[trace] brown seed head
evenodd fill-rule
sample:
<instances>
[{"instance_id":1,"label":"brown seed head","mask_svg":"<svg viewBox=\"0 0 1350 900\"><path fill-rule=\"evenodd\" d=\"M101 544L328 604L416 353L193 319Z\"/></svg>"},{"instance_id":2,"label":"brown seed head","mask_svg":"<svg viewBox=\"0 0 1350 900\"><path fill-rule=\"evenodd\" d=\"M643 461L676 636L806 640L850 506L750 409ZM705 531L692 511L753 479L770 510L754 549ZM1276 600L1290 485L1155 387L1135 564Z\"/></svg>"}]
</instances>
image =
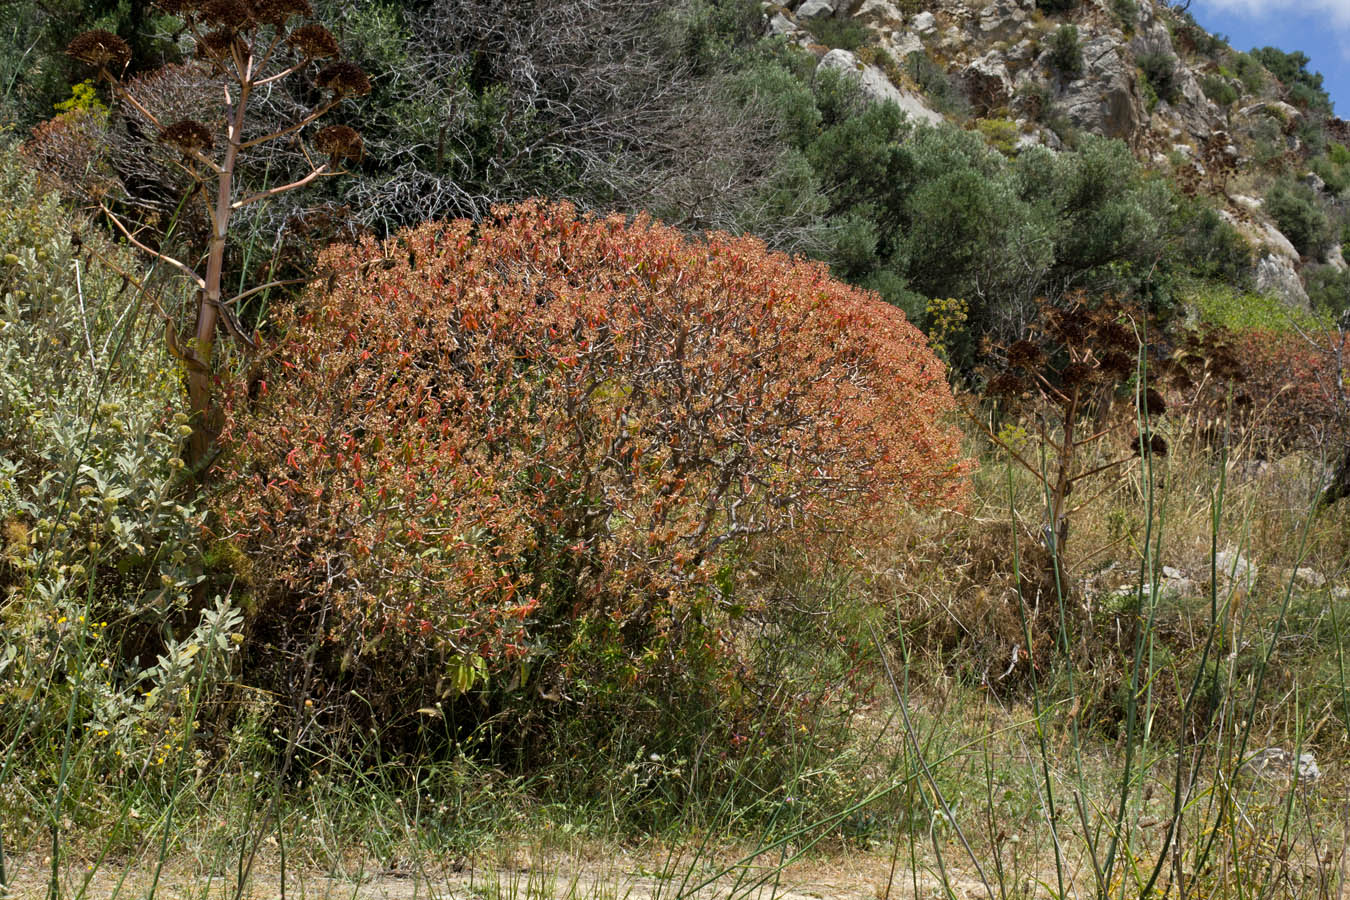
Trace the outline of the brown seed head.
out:
<instances>
[{"instance_id":1,"label":"brown seed head","mask_svg":"<svg viewBox=\"0 0 1350 900\"><path fill-rule=\"evenodd\" d=\"M1012 397L1020 395L1026 391L1026 383L1025 379L1011 372L1004 372L989 381L986 388L986 393L991 396L1002 397Z\"/></svg>"},{"instance_id":2,"label":"brown seed head","mask_svg":"<svg viewBox=\"0 0 1350 900\"><path fill-rule=\"evenodd\" d=\"M1144 455L1146 450L1154 456L1163 457L1168 454L1169 446L1166 440L1160 435L1155 433L1148 436L1146 441L1141 437L1136 439L1135 453L1140 456Z\"/></svg>"},{"instance_id":3,"label":"brown seed head","mask_svg":"<svg viewBox=\"0 0 1350 900\"><path fill-rule=\"evenodd\" d=\"M1044 361L1044 355L1039 347L1032 341L1023 339L1015 342L1008 347L1007 358L1009 366L1017 367L1030 370L1038 368Z\"/></svg>"},{"instance_id":4,"label":"brown seed head","mask_svg":"<svg viewBox=\"0 0 1350 900\"><path fill-rule=\"evenodd\" d=\"M81 34L72 40L66 51L69 56L91 65L116 71L124 69L131 61L131 49L125 40L106 30L93 30Z\"/></svg>"},{"instance_id":5,"label":"brown seed head","mask_svg":"<svg viewBox=\"0 0 1350 900\"><path fill-rule=\"evenodd\" d=\"M343 159L357 163L363 155L363 140L354 129L344 125L332 125L322 129L315 135L314 144L319 151L329 155L335 163Z\"/></svg>"},{"instance_id":6,"label":"brown seed head","mask_svg":"<svg viewBox=\"0 0 1350 900\"><path fill-rule=\"evenodd\" d=\"M256 23L249 5L241 0L206 0L200 4L199 13L203 21L209 26L236 30L249 27Z\"/></svg>"},{"instance_id":7,"label":"brown seed head","mask_svg":"<svg viewBox=\"0 0 1350 900\"><path fill-rule=\"evenodd\" d=\"M1168 454L1169 446L1166 439L1155 433L1146 437L1136 434L1134 445L1134 455L1143 456L1146 452L1158 457L1163 457Z\"/></svg>"},{"instance_id":8,"label":"brown seed head","mask_svg":"<svg viewBox=\"0 0 1350 900\"><path fill-rule=\"evenodd\" d=\"M1066 366L1059 375L1064 386L1072 388L1088 384L1093 380L1094 370L1090 365L1079 362L1073 362Z\"/></svg>"},{"instance_id":9,"label":"brown seed head","mask_svg":"<svg viewBox=\"0 0 1350 900\"><path fill-rule=\"evenodd\" d=\"M316 81L320 86L331 90L339 97L361 96L369 93L371 89L369 79L359 66L348 62L338 62L329 65L319 72Z\"/></svg>"},{"instance_id":10,"label":"brown seed head","mask_svg":"<svg viewBox=\"0 0 1350 900\"><path fill-rule=\"evenodd\" d=\"M1164 415L1167 408L1167 404L1161 393L1155 389L1151 388L1146 390L1144 400L1145 409L1150 417L1158 417Z\"/></svg>"},{"instance_id":11,"label":"brown seed head","mask_svg":"<svg viewBox=\"0 0 1350 900\"><path fill-rule=\"evenodd\" d=\"M248 45L233 29L223 28L206 33L198 41L196 54L198 58L207 59L217 59L229 57L233 51L238 50L241 55L247 55Z\"/></svg>"},{"instance_id":12,"label":"brown seed head","mask_svg":"<svg viewBox=\"0 0 1350 900\"><path fill-rule=\"evenodd\" d=\"M1050 324L1056 335L1061 341L1067 344L1076 344L1082 341L1085 335L1089 317L1082 307L1075 307L1070 309L1058 311L1051 320Z\"/></svg>"},{"instance_id":13,"label":"brown seed head","mask_svg":"<svg viewBox=\"0 0 1350 900\"><path fill-rule=\"evenodd\" d=\"M1100 362L1100 367L1103 373L1118 380L1127 378L1136 371L1136 360L1134 356L1120 349L1113 349L1104 354Z\"/></svg>"},{"instance_id":14,"label":"brown seed head","mask_svg":"<svg viewBox=\"0 0 1350 900\"><path fill-rule=\"evenodd\" d=\"M159 135L159 140L177 147L188 153L196 151L210 151L213 147L213 139L210 130L202 123L192 120L184 119L165 128Z\"/></svg>"},{"instance_id":15,"label":"brown seed head","mask_svg":"<svg viewBox=\"0 0 1350 900\"><path fill-rule=\"evenodd\" d=\"M307 16L313 14L308 0L252 0L252 13L255 20L261 23L276 26L283 26L290 18L298 16Z\"/></svg>"},{"instance_id":16,"label":"brown seed head","mask_svg":"<svg viewBox=\"0 0 1350 900\"><path fill-rule=\"evenodd\" d=\"M1193 380L1187 372L1183 369L1178 369L1169 377L1169 384L1173 389L1182 393L1188 393L1194 390L1195 384Z\"/></svg>"},{"instance_id":17,"label":"brown seed head","mask_svg":"<svg viewBox=\"0 0 1350 900\"><path fill-rule=\"evenodd\" d=\"M1111 321L1101 325L1097 332L1097 339L1104 347L1127 352L1134 351L1137 347L1137 339L1131 330L1118 322Z\"/></svg>"},{"instance_id":18,"label":"brown seed head","mask_svg":"<svg viewBox=\"0 0 1350 900\"><path fill-rule=\"evenodd\" d=\"M293 29L286 39L287 43L305 57L311 59L331 58L340 55L340 49L337 41L327 29L318 24L306 24Z\"/></svg>"}]
</instances>

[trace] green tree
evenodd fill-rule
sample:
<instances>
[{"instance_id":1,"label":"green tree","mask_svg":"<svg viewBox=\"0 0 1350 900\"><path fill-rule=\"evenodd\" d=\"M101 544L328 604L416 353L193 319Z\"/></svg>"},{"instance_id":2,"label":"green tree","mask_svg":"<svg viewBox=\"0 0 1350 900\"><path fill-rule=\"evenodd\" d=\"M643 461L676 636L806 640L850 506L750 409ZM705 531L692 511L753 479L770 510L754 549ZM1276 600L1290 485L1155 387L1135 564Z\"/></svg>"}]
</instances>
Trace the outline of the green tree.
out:
<instances>
[{"instance_id":1,"label":"green tree","mask_svg":"<svg viewBox=\"0 0 1350 900\"><path fill-rule=\"evenodd\" d=\"M1324 79L1322 73L1308 70L1311 59L1301 51L1286 52L1272 46L1251 50L1251 55L1284 84L1289 91L1291 100L1306 109L1323 114L1330 114L1332 107L1330 99L1324 88Z\"/></svg>"},{"instance_id":2,"label":"green tree","mask_svg":"<svg viewBox=\"0 0 1350 900\"><path fill-rule=\"evenodd\" d=\"M1266 210L1275 221L1280 230L1303 256L1320 257L1333 236L1330 221L1310 186L1286 176L1275 181L1266 194L1264 202Z\"/></svg>"}]
</instances>

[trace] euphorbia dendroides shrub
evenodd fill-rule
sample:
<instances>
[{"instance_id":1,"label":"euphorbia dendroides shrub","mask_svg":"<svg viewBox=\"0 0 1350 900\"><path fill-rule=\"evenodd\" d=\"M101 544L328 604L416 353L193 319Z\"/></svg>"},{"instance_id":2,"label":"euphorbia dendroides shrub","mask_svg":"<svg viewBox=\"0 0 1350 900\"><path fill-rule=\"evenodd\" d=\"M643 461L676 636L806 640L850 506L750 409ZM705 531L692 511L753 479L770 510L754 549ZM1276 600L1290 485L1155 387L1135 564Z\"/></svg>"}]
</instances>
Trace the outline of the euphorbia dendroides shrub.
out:
<instances>
[{"instance_id":1,"label":"euphorbia dendroides shrub","mask_svg":"<svg viewBox=\"0 0 1350 900\"><path fill-rule=\"evenodd\" d=\"M900 312L866 292L833 281L823 266L769 253L760 241L717 234L699 242L645 218L579 216L570 205L533 202L497 210L490 221L424 225L387 241L332 248L321 258L320 277L298 306L282 314L264 369L230 399L226 435L230 456L218 505L226 537L248 553L255 590L274 608L325 608L350 654L399 652L401 659L439 660L459 690L510 665L515 679L562 670L601 634L611 673L636 683L697 635L700 652L723 653L718 631L733 603L726 571L763 542L846 530L877 501L902 497L926 507L958 501L964 476L944 367Z\"/></svg>"}]
</instances>

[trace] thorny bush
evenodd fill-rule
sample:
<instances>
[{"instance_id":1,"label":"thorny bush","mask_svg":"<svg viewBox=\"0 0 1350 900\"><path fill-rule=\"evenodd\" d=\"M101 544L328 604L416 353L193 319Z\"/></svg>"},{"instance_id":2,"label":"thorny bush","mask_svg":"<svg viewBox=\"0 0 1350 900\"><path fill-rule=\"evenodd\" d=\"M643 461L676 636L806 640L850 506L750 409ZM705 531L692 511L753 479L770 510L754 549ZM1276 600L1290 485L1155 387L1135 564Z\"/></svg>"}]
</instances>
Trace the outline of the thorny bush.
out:
<instances>
[{"instance_id":1,"label":"thorny bush","mask_svg":"<svg viewBox=\"0 0 1350 900\"><path fill-rule=\"evenodd\" d=\"M768 253L760 241L717 234L697 242L646 218L579 216L571 204L503 206L479 226L460 219L328 251L305 301L285 313L260 369L232 389L225 435L232 452L216 503L222 528L251 561L253 588L281 631L324 618L334 665L380 670L405 711L417 673L427 702L484 687L580 698L597 680L639 693L676 689L695 657L727 672L737 665L734 620L756 602L737 588L737 567L768 542L846 532L877 501L901 496L922 507L958 503L966 486L944 367L901 313L873 295L831 280L824 266Z\"/></svg>"}]
</instances>

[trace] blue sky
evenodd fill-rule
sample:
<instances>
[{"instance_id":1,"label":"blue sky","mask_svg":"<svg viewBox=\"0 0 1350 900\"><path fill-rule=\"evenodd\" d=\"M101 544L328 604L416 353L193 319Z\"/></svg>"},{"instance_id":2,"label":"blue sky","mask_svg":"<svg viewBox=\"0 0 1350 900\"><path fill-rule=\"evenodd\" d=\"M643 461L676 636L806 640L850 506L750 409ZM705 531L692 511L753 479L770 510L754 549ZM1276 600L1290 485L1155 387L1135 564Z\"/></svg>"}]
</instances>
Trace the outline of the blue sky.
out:
<instances>
[{"instance_id":1,"label":"blue sky","mask_svg":"<svg viewBox=\"0 0 1350 900\"><path fill-rule=\"evenodd\" d=\"M1297 0L1293 2L1271 2L1267 0L1193 0L1189 10L1197 21L1210 32L1227 35L1234 49L1245 50L1270 45L1286 51L1301 50L1311 58L1309 68L1325 75L1325 86L1339 115L1350 119L1350 0Z\"/></svg>"}]
</instances>

